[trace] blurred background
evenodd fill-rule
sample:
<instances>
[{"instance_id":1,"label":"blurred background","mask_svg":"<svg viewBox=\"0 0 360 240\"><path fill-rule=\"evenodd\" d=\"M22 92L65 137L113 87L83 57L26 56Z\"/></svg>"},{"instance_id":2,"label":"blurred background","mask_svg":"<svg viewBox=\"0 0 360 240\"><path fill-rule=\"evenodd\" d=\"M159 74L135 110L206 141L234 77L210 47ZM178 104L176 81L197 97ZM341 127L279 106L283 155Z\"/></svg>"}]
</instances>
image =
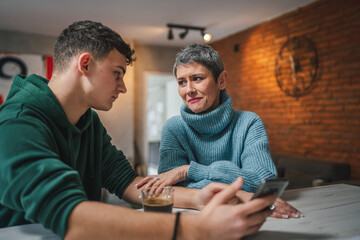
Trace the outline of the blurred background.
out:
<instances>
[{"instance_id":1,"label":"blurred background","mask_svg":"<svg viewBox=\"0 0 360 240\"><path fill-rule=\"evenodd\" d=\"M75 21L82 20L99 21L116 31L134 48L137 60L129 69L125 78L128 92L116 101L112 110L99 114L115 145L123 151L140 175L157 174L158 153L162 124L170 117L178 114L182 102L177 93L177 84L171 72L176 53L183 47L194 42L208 44L218 51L222 58L229 77L227 91L233 100L233 107L238 110L252 111L260 115L268 133L271 152L280 176L290 179L293 188L338 182L359 183L360 175L360 0L254 0L250 1L240 0L152 0L104 0L100 2L93 0L32 1L20 0L1 0L0 8L0 104L5 100L13 75L17 73L37 73L50 79L52 67L52 51L56 38L62 30ZM205 42L202 38L205 33L211 33L211 41ZM169 27L168 23L185 27ZM290 55L295 61L289 61Z\"/></svg>"}]
</instances>

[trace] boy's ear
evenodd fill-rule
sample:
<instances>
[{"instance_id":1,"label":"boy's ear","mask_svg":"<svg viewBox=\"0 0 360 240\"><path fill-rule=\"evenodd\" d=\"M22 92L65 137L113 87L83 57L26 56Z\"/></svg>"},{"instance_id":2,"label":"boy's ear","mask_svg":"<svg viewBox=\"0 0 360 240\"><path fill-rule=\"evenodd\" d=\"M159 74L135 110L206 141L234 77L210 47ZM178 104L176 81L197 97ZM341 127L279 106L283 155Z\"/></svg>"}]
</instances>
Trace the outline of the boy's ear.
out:
<instances>
[{"instance_id":1,"label":"boy's ear","mask_svg":"<svg viewBox=\"0 0 360 240\"><path fill-rule=\"evenodd\" d=\"M218 79L218 85L220 90L224 90L226 86L227 80L227 73L226 71L222 71L219 76Z\"/></svg>"},{"instance_id":2,"label":"boy's ear","mask_svg":"<svg viewBox=\"0 0 360 240\"><path fill-rule=\"evenodd\" d=\"M87 75L88 72L91 59L91 55L88 53L82 53L79 57L77 63L77 67L78 71L84 74L85 75Z\"/></svg>"}]
</instances>

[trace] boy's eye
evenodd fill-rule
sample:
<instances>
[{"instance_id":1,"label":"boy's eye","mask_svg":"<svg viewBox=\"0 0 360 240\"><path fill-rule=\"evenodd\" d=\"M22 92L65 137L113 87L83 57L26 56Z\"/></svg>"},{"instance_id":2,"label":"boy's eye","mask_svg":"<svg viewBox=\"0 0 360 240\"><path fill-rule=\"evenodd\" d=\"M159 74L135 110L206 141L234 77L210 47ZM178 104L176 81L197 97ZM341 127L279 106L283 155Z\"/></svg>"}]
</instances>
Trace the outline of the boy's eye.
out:
<instances>
[{"instance_id":1,"label":"boy's eye","mask_svg":"<svg viewBox=\"0 0 360 240\"><path fill-rule=\"evenodd\" d=\"M116 71L115 74L115 78L119 78L120 76L120 72Z\"/></svg>"}]
</instances>

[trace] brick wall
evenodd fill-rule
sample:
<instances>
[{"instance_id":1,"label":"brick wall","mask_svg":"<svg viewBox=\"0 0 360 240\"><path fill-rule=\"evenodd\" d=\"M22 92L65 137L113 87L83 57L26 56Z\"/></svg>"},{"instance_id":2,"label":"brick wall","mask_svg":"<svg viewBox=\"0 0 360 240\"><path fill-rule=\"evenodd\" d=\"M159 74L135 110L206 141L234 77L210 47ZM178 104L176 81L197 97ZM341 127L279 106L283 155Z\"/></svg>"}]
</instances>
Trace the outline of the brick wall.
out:
<instances>
[{"instance_id":1,"label":"brick wall","mask_svg":"<svg viewBox=\"0 0 360 240\"><path fill-rule=\"evenodd\" d=\"M344 162L351 164L351 173L352 179L360 179L360 0L321 0L311 4L213 43L212 46L218 51L222 58L229 77L227 88L228 93L232 96L234 108L240 110L248 110L258 113L263 120L269 136L271 152L278 155L299 156L327 161ZM290 97L280 90L277 84L275 74L275 62L278 51L288 38L302 35L311 39L317 50L319 62L318 74L311 90L307 95L298 98Z\"/></svg>"}]
</instances>

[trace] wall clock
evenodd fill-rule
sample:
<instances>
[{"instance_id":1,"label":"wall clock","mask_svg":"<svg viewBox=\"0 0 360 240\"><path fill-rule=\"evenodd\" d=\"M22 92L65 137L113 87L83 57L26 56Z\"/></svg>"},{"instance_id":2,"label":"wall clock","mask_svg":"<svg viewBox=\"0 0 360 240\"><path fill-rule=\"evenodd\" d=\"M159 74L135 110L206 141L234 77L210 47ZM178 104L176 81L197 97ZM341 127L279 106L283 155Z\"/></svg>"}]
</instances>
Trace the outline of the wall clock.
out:
<instances>
[{"instance_id":1,"label":"wall clock","mask_svg":"<svg viewBox=\"0 0 360 240\"><path fill-rule=\"evenodd\" d=\"M12 83L13 83L13 79L16 74L21 74L26 75L32 73L38 74L43 76L45 71L44 70L44 60L42 55L27 54L13 53L8 53L0 52L0 99L3 98L3 102L6 99Z\"/></svg>"},{"instance_id":2,"label":"wall clock","mask_svg":"<svg viewBox=\"0 0 360 240\"><path fill-rule=\"evenodd\" d=\"M19 58L11 56L6 56L1 58L0 59L0 77L4 79L12 80L12 79L16 74L20 74L27 75L27 67L23 60Z\"/></svg>"},{"instance_id":3,"label":"wall clock","mask_svg":"<svg viewBox=\"0 0 360 240\"><path fill-rule=\"evenodd\" d=\"M301 36L293 37L287 40L281 47L275 62L275 75L279 88L288 95L297 98L306 94L310 91L317 74L318 66L318 58L316 49L311 41L305 37Z\"/></svg>"}]
</instances>

